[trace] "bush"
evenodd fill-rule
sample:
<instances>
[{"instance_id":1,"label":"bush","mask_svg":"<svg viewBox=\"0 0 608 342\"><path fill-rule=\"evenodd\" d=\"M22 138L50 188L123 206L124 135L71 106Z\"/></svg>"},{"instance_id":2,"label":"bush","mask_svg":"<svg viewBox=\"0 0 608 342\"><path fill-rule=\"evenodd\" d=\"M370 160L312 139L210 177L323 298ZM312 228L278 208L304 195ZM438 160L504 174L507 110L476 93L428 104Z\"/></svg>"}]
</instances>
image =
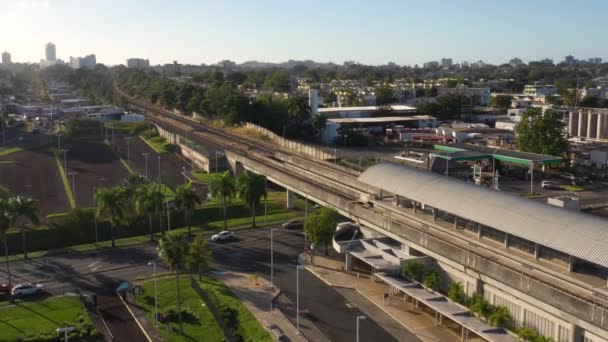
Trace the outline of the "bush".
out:
<instances>
[{"instance_id":1,"label":"bush","mask_svg":"<svg viewBox=\"0 0 608 342\"><path fill-rule=\"evenodd\" d=\"M432 270L427 271L424 276L423 284L428 288L434 291L436 289L438 282L438 275L436 270L432 269Z\"/></svg>"},{"instance_id":2,"label":"bush","mask_svg":"<svg viewBox=\"0 0 608 342\"><path fill-rule=\"evenodd\" d=\"M178 153L180 151L180 147L178 145L174 144L166 144L165 147L166 151L170 153Z\"/></svg>"},{"instance_id":3,"label":"bush","mask_svg":"<svg viewBox=\"0 0 608 342\"><path fill-rule=\"evenodd\" d=\"M492 310L492 312L488 318L488 322L492 325L498 327L506 327L509 322L511 318L510 313L507 307L500 305L496 307Z\"/></svg>"},{"instance_id":4,"label":"bush","mask_svg":"<svg viewBox=\"0 0 608 342\"><path fill-rule=\"evenodd\" d=\"M232 330L235 330L238 326L238 314L237 310L232 307L228 304L224 302L220 302L218 305L218 310L220 314L225 325Z\"/></svg>"},{"instance_id":5,"label":"bush","mask_svg":"<svg viewBox=\"0 0 608 342\"><path fill-rule=\"evenodd\" d=\"M424 271L424 266L420 263L415 261L411 261L403 265L402 270L402 275L410 279L419 281L422 276Z\"/></svg>"},{"instance_id":6,"label":"bush","mask_svg":"<svg viewBox=\"0 0 608 342\"><path fill-rule=\"evenodd\" d=\"M538 337L536 333L533 329L525 327L524 327L517 329L516 332L520 340L528 341L532 342L536 340L537 336Z\"/></svg>"},{"instance_id":7,"label":"bush","mask_svg":"<svg viewBox=\"0 0 608 342\"><path fill-rule=\"evenodd\" d=\"M465 299L465 294L462 283L457 282L453 282L449 285L448 292L448 298L453 301L459 303L464 303Z\"/></svg>"},{"instance_id":8,"label":"bush","mask_svg":"<svg viewBox=\"0 0 608 342\"><path fill-rule=\"evenodd\" d=\"M482 294L476 293L469 299L468 303L468 307L476 314L481 317L487 318L491 314L492 310L491 306L485 299Z\"/></svg>"}]
</instances>

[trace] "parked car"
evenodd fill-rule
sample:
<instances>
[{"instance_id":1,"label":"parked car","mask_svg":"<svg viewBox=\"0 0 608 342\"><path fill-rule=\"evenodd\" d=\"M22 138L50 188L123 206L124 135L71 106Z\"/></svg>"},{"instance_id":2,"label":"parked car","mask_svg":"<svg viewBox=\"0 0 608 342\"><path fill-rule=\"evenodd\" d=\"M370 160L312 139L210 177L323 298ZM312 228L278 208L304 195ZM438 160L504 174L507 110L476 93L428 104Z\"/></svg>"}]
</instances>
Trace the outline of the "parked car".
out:
<instances>
[{"instance_id":1,"label":"parked car","mask_svg":"<svg viewBox=\"0 0 608 342\"><path fill-rule=\"evenodd\" d=\"M225 241L234 238L234 233L230 231L222 231L216 234L215 234L211 237L211 241L215 241L213 242L220 241Z\"/></svg>"},{"instance_id":2,"label":"parked car","mask_svg":"<svg viewBox=\"0 0 608 342\"><path fill-rule=\"evenodd\" d=\"M9 294L11 289L9 285L7 284L0 284L0 294Z\"/></svg>"},{"instance_id":3,"label":"parked car","mask_svg":"<svg viewBox=\"0 0 608 342\"><path fill-rule=\"evenodd\" d=\"M292 219L282 224L282 228L287 229L298 229L303 228L303 221L302 221L298 219Z\"/></svg>"},{"instance_id":4,"label":"parked car","mask_svg":"<svg viewBox=\"0 0 608 342\"><path fill-rule=\"evenodd\" d=\"M39 293L43 290L44 286L45 285L39 284L23 283L25 284L19 284L13 287L10 293L14 296L21 296L34 295Z\"/></svg>"},{"instance_id":5,"label":"parked car","mask_svg":"<svg viewBox=\"0 0 608 342\"><path fill-rule=\"evenodd\" d=\"M542 181L541 186L542 189L547 189L556 188L557 186L557 185L549 181Z\"/></svg>"}]
</instances>

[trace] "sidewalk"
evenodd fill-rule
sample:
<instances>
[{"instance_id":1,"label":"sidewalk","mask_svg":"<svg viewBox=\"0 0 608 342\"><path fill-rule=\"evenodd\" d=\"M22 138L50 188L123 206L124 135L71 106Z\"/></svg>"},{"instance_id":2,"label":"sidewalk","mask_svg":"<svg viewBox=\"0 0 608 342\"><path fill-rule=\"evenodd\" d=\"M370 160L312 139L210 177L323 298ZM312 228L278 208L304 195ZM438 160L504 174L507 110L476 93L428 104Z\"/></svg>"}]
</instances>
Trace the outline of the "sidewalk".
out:
<instances>
[{"instance_id":1,"label":"sidewalk","mask_svg":"<svg viewBox=\"0 0 608 342\"><path fill-rule=\"evenodd\" d=\"M423 341L460 341L460 335L442 326L435 326L433 318L418 310L412 309L411 303L406 302L403 297L395 296L390 296L388 304L384 303L383 295L389 292L389 288L387 285L373 281L366 276L358 276L355 274L346 273L342 270L343 262L327 258L320 255L315 255L314 258L315 265L307 264L306 268L311 272L331 286L356 290L361 295L381 309L392 318L414 334Z\"/></svg>"},{"instance_id":2,"label":"sidewalk","mask_svg":"<svg viewBox=\"0 0 608 342\"><path fill-rule=\"evenodd\" d=\"M271 291L269 282L261 277L258 278L258 285L253 284L250 275L237 272L226 272L222 274L214 274L213 277L223 282L247 307L256 318L266 329L270 331L270 335L276 340L277 338L274 333L269 330L268 325L274 325L279 328L286 337L291 341L305 342L309 339L313 341L325 341L328 339L311 323L300 317L302 335L297 334L296 328L282 312L276 309L271 312L270 308L274 298L281 294L277 288Z\"/></svg>"}]
</instances>

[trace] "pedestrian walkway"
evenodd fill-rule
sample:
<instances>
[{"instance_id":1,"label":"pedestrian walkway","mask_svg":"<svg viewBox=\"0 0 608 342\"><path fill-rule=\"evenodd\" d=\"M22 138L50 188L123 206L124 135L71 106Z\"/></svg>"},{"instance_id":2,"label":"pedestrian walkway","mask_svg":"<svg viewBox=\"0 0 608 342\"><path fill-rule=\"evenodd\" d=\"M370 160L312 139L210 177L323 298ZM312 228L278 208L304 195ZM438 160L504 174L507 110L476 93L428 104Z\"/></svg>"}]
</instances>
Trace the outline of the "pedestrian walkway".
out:
<instances>
[{"instance_id":1,"label":"pedestrian walkway","mask_svg":"<svg viewBox=\"0 0 608 342\"><path fill-rule=\"evenodd\" d=\"M329 285L336 287L348 288L353 289L380 308L387 314L406 328L423 341L461 341L461 335L443 326L435 325L434 319L418 309L412 309L411 303L406 302L404 297L390 296L385 300L384 295L389 292L389 287L382 283L372 281L368 276L347 273L342 270L342 262L317 255L314 256L314 265L308 264L306 268Z\"/></svg>"},{"instance_id":2,"label":"pedestrian walkway","mask_svg":"<svg viewBox=\"0 0 608 342\"><path fill-rule=\"evenodd\" d=\"M220 274L214 274L213 277L223 282L247 307L260 323L264 325L266 329L270 331L272 337L276 339L281 332L291 341L328 341L321 331L304 317L300 316L300 326L303 334L297 334L296 328L288 318L280 311L275 309L271 311L271 306L275 298L280 294L279 290L275 288L271 289L269 282L261 277L257 277L257 283L256 285L248 274L236 272L223 272ZM273 326L279 329L269 329Z\"/></svg>"}]
</instances>

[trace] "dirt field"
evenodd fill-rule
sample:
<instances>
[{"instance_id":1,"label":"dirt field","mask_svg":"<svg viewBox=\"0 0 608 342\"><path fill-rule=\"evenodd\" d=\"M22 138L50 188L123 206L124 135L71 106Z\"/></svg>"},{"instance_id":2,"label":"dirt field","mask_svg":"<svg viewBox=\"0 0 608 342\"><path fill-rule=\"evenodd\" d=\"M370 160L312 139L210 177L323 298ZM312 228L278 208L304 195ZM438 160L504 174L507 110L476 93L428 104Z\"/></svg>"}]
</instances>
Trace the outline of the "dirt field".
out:
<instances>
[{"instance_id":1,"label":"dirt field","mask_svg":"<svg viewBox=\"0 0 608 342\"><path fill-rule=\"evenodd\" d=\"M142 154L149 153L148 160L148 177L154 181L158 181L158 154L150 147L138 137L133 137L130 141L130 157L131 167L137 172L143 175L146 175L145 164L145 159ZM182 174L182 167L189 171L191 166L179 157L173 153L166 153L161 155L160 167L161 171L161 181L173 189L184 183L184 178ZM127 161L127 141L121 138L117 143L117 150L124 160Z\"/></svg>"},{"instance_id":2,"label":"dirt field","mask_svg":"<svg viewBox=\"0 0 608 342\"><path fill-rule=\"evenodd\" d=\"M93 200L94 188L114 186L122 184L128 173L117 157L112 153L111 149L100 140L82 139L66 141L66 148L68 148L67 159L67 172L75 172L78 174L74 177L76 192L75 200L78 207L90 207L94 204ZM68 175L71 186L72 177Z\"/></svg>"},{"instance_id":3,"label":"dirt field","mask_svg":"<svg viewBox=\"0 0 608 342\"><path fill-rule=\"evenodd\" d=\"M0 160L8 162L0 164L0 184L7 187L15 194L28 196L38 201L41 217L45 217L50 213L65 212L70 210L67 198L59 173L54 156L50 152L36 151L23 151L0 158Z\"/></svg>"}]
</instances>

